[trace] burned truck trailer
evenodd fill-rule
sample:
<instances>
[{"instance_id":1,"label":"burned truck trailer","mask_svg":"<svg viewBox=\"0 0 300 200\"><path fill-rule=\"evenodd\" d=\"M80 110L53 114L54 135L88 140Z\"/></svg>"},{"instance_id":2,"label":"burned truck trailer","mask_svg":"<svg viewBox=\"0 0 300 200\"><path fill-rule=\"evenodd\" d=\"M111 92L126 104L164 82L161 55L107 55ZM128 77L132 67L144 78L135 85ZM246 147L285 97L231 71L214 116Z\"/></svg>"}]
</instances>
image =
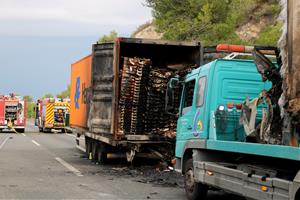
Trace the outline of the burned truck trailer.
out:
<instances>
[{"instance_id":1,"label":"burned truck trailer","mask_svg":"<svg viewBox=\"0 0 300 200\"><path fill-rule=\"evenodd\" d=\"M83 141L79 138L85 136L85 150L90 157L101 162L111 155L126 155L128 161L132 161L134 157L139 155L169 159L174 155L177 116L171 115L164 112L166 91L168 81L175 76L183 77L188 71L200 65L201 45L195 42L180 42L126 38L117 38L114 43L105 43L93 45L92 55L72 64L71 91L71 126L76 129L78 146ZM179 94L175 103L179 105ZM181 93L179 87L177 93Z\"/></svg>"}]
</instances>

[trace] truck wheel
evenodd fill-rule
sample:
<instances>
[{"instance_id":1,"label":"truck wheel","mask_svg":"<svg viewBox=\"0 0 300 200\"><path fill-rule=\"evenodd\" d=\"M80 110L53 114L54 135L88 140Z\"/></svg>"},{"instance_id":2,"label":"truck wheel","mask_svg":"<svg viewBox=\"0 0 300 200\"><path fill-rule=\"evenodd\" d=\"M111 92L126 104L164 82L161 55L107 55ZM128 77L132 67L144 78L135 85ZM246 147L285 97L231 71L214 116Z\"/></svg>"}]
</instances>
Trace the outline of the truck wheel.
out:
<instances>
[{"instance_id":1,"label":"truck wheel","mask_svg":"<svg viewBox=\"0 0 300 200\"><path fill-rule=\"evenodd\" d=\"M184 167L184 183L186 195L189 200L201 200L206 198L208 189L208 186L205 185L200 183L195 182L194 175L193 161L192 159L188 159L185 164Z\"/></svg>"},{"instance_id":2,"label":"truck wheel","mask_svg":"<svg viewBox=\"0 0 300 200\"><path fill-rule=\"evenodd\" d=\"M43 132L46 133L51 133L51 129L45 128L43 128Z\"/></svg>"}]
</instances>

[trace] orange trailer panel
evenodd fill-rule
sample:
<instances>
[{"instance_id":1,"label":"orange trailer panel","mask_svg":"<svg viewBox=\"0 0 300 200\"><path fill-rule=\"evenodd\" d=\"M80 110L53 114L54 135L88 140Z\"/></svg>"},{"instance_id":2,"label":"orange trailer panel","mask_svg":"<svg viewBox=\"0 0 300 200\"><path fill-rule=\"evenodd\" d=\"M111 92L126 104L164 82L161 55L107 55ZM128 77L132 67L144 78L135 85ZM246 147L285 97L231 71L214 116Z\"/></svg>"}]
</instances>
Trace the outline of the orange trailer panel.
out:
<instances>
[{"instance_id":1,"label":"orange trailer panel","mask_svg":"<svg viewBox=\"0 0 300 200\"><path fill-rule=\"evenodd\" d=\"M70 110L70 126L74 128L77 127L82 128L86 128L87 126L87 121L89 108L89 104L91 80L91 78L92 56L90 55L85 57L71 65L71 86L70 97L71 101Z\"/></svg>"}]
</instances>

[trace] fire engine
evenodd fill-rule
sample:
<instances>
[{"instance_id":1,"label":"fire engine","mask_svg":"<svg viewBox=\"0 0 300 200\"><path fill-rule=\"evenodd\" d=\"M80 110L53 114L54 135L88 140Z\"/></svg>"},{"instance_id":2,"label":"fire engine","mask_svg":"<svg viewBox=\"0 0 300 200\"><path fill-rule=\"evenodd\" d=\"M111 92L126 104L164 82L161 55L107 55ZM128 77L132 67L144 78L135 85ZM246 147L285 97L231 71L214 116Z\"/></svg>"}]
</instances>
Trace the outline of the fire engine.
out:
<instances>
[{"instance_id":1,"label":"fire engine","mask_svg":"<svg viewBox=\"0 0 300 200\"><path fill-rule=\"evenodd\" d=\"M12 93L8 95L0 95L0 132L4 129L9 129L13 128L16 132L22 133L25 131L26 121L26 103L20 96L16 96L16 95Z\"/></svg>"},{"instance_id":2,"label":"fire engine","mask_svg":"<svg viewBox=\"0 0 300 200\"><path fill-rule=\"evenodd\" d=\"M68 130L69 124L69 120L70 100L68 99L63 99L45 98L47 99L42 99L37 101L37 104L35 110L36 112L35 125L38 126L40 132L50 132L53 130L61 130L62 132L66 131L66 127Z\"/></svg>"}]
</instances>

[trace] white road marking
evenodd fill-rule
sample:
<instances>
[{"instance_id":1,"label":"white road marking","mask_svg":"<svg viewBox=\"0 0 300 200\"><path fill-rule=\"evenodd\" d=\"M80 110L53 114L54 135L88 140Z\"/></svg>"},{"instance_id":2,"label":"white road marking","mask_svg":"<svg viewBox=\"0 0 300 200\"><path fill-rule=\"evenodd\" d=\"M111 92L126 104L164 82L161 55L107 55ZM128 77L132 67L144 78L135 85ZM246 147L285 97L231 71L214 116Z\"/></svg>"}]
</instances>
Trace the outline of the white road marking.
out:
<instances>
[{"instance_id":1,"label":"white road marking","mask_svg":"<svg viewBox=\"0 0 300 200\"><path fill-rule=\"evenodd\" d=\"M77 138L76 137L75 135L66 133L66 135L73 137Z\"/></svg>"},{"instance_id":2,"label":"white road marking","mask_svg":"<svg viewBox=\"0 0 300 200\"><path fill-rule=\"evenodd\" d=\"M84 152L86 152L86 150L82 147L78 145L75 146L80 150Z\"/></svg>"},{"instance_id":3,"label":"white road marking","mask_svg":"<svg viewBox=\"0 0 300 200\"><path fill-rule=\"evenodd\" d=\"M23 133L20 133L24 136L27 136Z\"/></svg>"},{"instance_id":4,"label":"white road marking","mask_svg":"<svg viewBox=\"0 0 300 200\"><path fill-rule=\"evenodd\" d=\"M38 146L41 146L39 143L34 140L30 140L33 141L31 142Z\"/></svg>"},{"instance_id":5,"label":"white road marking","mask_svg":"<svg viewBox=\"0 0 300 200\"><path fill-rule=\"evenodd\" d=\"M75 175L79 176L83 176L81 172L77 169L62 159L58 157L54 158L61 164L65 167L70 171L74 173Z\"/></svg>"},{"instance_id":6,"label":"white road marking","mask_svg":"<svg viewBox=\"0 0 300 200\"><path fill-rule=\"evenodd\" d=\"M0 144L0 149L2 149L2 148L9 138L10 137L6 137L4 141Z\"/></svg>"},{"instance_id":7,"label":"white road marking","mask_svg":"<svg viewBox=\"0 0 300 200\"><path fill-rule=\"evenodd\" d=\"M115 195L111 195L113 194L99 192L98 195L101 197L107 197L105 198L110 197L115 197Z\"/></svg>"}]
</instances>

